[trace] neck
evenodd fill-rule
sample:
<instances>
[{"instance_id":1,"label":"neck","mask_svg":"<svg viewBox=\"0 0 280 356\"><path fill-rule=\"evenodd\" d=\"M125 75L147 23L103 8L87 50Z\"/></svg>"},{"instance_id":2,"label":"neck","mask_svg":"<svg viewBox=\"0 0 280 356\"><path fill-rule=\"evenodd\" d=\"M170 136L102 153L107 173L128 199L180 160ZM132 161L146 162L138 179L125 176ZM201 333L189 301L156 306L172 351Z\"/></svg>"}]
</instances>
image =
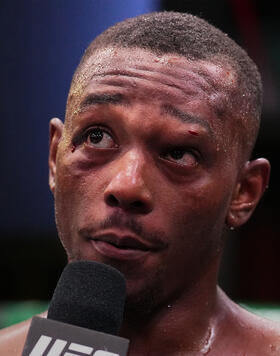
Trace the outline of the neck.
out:
<instances>
[{"instance_id":1,"label":"neck","mask_svg":"<svg viewBox=\"0 0 280 356\"><path fill-rule=\"evenodd\" d=\"M189 291L185 290L175 297L169 299L164 302L154 311L148 315L142 316L135 314L126 315L123 326L122 335L130 340L129 355L133 356L144 355L178 355L183 353L189 355L200 353L207 353L210 349L217 331L216 328L217 318L219 314L218 292L216 287L217 277L213 270L209 269L203 276L201 280Z\"/></svg>"}]
</instances>

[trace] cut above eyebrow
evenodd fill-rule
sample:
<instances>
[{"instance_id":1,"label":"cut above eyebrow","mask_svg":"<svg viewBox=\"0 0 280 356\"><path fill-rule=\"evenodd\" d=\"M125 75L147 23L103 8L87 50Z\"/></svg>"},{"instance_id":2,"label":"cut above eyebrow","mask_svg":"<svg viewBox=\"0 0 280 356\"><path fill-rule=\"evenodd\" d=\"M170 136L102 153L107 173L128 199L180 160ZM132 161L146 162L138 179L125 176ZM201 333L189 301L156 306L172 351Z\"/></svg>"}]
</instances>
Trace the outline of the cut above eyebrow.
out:
<instances>
[{"instance_id":1,"label":"cut above eyebrow","mask_svg":"<svg viewBox=\"0 0 280 356\"><path fill-rule=\"evenodd\" d=\"M119 93L115 94L111 94L103 93L99 94L97 93L95 94L90 94L81 102L80 107L82 109L84 109L92 105L101 104L118 104L124 102L123 95Z\"/></svg>"},{"instance_id":2,"label":"cut above eyebrow","mask_svg":"<svg viewBox=\"0 0 280 356\"><path fill-rule=\"evenodd\" d=\"M183 122L193 123L198 124L207 130L207 132L213 135L213 131L208 122L203 120L198 117L184 112L170 104L164 104L162 107L162 112L170 115L178 119Z\"/></svg>"}]
</instances>

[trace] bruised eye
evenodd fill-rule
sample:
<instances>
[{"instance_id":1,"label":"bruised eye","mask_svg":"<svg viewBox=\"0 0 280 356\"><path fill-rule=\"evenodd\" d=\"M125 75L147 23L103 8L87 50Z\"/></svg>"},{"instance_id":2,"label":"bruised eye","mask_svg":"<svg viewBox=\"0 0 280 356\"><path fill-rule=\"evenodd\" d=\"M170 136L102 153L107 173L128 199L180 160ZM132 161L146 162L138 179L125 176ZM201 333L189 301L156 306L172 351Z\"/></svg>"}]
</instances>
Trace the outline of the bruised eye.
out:
<instances>
[{"instance_id":1,"label":"bruised eye","mask_svg":"<svg viewBox=\"0 0 280 356\"><path fill-rule=\"evenodd\" d=\"M165 159L178 164L188 166L196 166L198 162L198 160L195 154L195 153L190 150L175 148L166 153L164 159L165 157Z\"/></svg>"},{"instance_id":2,"label":"bruised eye","mask_svg":"<svg viewBox=\"0 0 280 356\"><path fill-rule=\"evenodd\" d=\"M86 135L86 143L97 148L112 148L116 147L114 140L110 134L103 129L98 127L97 128L93 128L88 131Z\"/></svg>"}]
</instances>

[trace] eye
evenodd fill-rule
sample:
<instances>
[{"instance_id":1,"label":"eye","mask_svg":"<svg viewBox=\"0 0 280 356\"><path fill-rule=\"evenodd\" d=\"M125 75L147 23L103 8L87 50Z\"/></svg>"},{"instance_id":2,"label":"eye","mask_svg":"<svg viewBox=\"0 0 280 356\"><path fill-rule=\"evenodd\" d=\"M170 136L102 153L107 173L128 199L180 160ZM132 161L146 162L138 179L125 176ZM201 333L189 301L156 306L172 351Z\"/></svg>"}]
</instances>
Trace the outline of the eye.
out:
<instances>
[{"instance_id":1,"label":"eye","mask_svg":"<svg viewBox=\"0 0 280 356\"><path fill-rule=\"evenodd\" d=\"M104 149L113 148L117 146L114 140L110 134L106 131L99 127L95 127L97 128L92 128L88 130L85 136L85 141L88 145L95 146L93 147Z\"/></svg>"},{"instance_id":2,"label":"eye","mask_svg":"<svg viewBox=\"0 0 280 356\"><path fill-rule=\"evenodd\" d=\"M198 163L198 159L196 154L191 150L186 149L174 148L165 154L164 157L167 160L183 166L196 166Z\"/></svg>"}]
</instances>

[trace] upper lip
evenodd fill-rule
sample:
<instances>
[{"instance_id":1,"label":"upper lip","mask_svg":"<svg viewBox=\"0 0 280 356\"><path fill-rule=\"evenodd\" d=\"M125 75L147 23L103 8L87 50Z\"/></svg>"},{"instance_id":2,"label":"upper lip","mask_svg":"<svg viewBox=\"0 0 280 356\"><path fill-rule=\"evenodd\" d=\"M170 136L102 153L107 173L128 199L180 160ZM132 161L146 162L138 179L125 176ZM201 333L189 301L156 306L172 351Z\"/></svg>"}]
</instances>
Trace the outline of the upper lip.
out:
<instances>
[{"instance_id":1,"label":"upper lip","mask_svg":"<svg viewBox=\"0 0 280 356\"><path fill-rule=\"evenodd\" d=\"M129 234L120 234L113 232L106 232L98 234L97 234L89 238L91 239L91 240L104 242L109 243L119 248L128 249L132 249L145 251L152 250L157 250L161 248L162 247L157 244L158 245L152 245L145 241L145 242L134 236L128 233Z\"/></svg>"}]
</instances>

